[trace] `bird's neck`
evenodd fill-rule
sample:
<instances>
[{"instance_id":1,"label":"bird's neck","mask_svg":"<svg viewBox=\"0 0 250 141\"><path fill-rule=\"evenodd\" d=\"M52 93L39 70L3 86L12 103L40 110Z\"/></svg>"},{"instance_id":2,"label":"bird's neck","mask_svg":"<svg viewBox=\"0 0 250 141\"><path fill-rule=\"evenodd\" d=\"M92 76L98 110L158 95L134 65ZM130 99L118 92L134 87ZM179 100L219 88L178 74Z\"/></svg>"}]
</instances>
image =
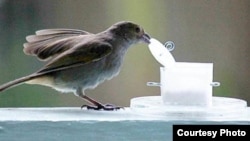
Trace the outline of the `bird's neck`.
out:
<instances>
[{"instance_id":1,"label":"bird's neck","mask_svg":"<svg viewBox=\"0 0 250 141\"><path fill-rule=\"evenodd\" d=\"M126 50L134 43L130 42L121 36L118 35L108 31L105 31L97 34L100 34L98 35L101 39L102 40L111 44L114 48L114 49L118 47L118 46L122 46L123 51L124 50Z\"/></svg>"}]
</instances>

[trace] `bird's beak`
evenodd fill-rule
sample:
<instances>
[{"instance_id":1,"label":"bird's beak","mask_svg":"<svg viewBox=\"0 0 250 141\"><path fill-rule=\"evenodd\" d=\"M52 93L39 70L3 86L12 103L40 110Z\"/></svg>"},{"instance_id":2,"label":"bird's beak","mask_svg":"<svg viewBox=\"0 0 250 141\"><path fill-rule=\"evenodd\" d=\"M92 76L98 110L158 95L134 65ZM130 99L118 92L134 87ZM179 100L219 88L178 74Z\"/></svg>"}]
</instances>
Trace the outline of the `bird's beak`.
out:
<instances>
[{"instance_id":1,"label":"bird's beak","mask_svg":"<svg viewBox=\"0 0 250 141\"><path fill-rule=\"evenodd\" d=\"M141 38L142 41L148 44L150 43L150 38L151 38L148 34L144 33Z\"/></svg>"}]
</instances>

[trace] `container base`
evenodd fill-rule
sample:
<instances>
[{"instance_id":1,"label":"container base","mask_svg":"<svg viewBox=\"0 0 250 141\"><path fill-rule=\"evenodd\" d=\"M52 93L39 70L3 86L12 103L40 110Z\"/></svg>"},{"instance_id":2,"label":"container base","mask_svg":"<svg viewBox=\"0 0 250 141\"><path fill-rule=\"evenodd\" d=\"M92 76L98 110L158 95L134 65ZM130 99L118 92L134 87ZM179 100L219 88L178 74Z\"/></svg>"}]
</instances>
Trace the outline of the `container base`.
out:
<instances>
[{"instance_id":1,"label":"container base","mask_svg":"<svg viewBox=\"0 0 250 141\"><path fill-rule=\"evenodd\" d=\"M133 112L137 114L143 115L160 117L165 118L176 120L191 120L189 119L198 120L218 120L223 119L221 120L241 119L245 119L247 116L247 102L243 100L234 98L218 97L212 97L212 106L208 107L194 106L187 106L171 105L167 105L163 104L162 97L160 96L149 96L145 97L139 97L131 99L131 102L130 107Z\"/></svg>"}]
</instances>

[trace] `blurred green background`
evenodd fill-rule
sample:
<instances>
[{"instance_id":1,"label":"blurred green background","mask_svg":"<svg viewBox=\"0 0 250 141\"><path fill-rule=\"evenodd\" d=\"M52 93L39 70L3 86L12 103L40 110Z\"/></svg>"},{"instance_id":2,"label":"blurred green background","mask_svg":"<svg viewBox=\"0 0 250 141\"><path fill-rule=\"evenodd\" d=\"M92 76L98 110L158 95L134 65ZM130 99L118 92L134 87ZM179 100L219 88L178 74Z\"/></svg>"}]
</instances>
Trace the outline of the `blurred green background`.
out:
<instances>
[{"instance_id":1,"label":"blurred green background","mask_svg":"<svg viewBox=\"0 0 250 141\"><path fill-rule=\"evenodd\" d=\"M249 59L250 29L250 0L138 0L121 0L117 1L111 0L6 0L0 0L0 84L31 73L37 70L44 65L44 62L40 62L35 58L31 56L26 56L22 51L23 44L27 35L34 34L35 30L50 28L73 28L85 30L94 33L102 31L111 25L119 21L128 20L139 24L153 37L164 43L169 40L175 41L176 49L172 52L176 60L182 62L214 62L214 81L222 82L219 88L214 88L213 95L231 97L245 99L250 103ZM160 81L160 65L153 57L145 44L139 44L129 49L119 76L98 86L95 90L87 90L86 94L104 103L108 102L123 106L129 106L130 99L134 97L154 95L160 95L160 88L146 86L147 81ZM0 94L0 107L31 107L68 106L80 106L85 103L79 98L71 94L62 94L47 87L32 85L21 85Z\"/></svg>"}]
</instances>

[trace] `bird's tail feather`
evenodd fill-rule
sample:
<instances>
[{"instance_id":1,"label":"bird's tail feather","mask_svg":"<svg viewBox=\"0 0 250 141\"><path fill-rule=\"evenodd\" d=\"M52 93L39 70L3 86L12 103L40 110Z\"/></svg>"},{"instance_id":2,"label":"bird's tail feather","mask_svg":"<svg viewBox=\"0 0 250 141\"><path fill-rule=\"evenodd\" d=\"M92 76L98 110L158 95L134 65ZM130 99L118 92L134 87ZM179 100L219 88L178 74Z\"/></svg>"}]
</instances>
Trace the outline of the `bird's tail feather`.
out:
<instances>
[{"instance_id":1,"label":"bird's tail feather","mask_svg":"<svg viewBox=\"0 0 250 141\"><path fill-rule=\"evenodd\" d=\"M22 77L18 79L11 81L0 86L0 92L1 92L8 89L19 85L36 77L38 76L36 75L32 75L34 74L30 75L27 76L23 77Z\"/></svg>"}]
</instances>

